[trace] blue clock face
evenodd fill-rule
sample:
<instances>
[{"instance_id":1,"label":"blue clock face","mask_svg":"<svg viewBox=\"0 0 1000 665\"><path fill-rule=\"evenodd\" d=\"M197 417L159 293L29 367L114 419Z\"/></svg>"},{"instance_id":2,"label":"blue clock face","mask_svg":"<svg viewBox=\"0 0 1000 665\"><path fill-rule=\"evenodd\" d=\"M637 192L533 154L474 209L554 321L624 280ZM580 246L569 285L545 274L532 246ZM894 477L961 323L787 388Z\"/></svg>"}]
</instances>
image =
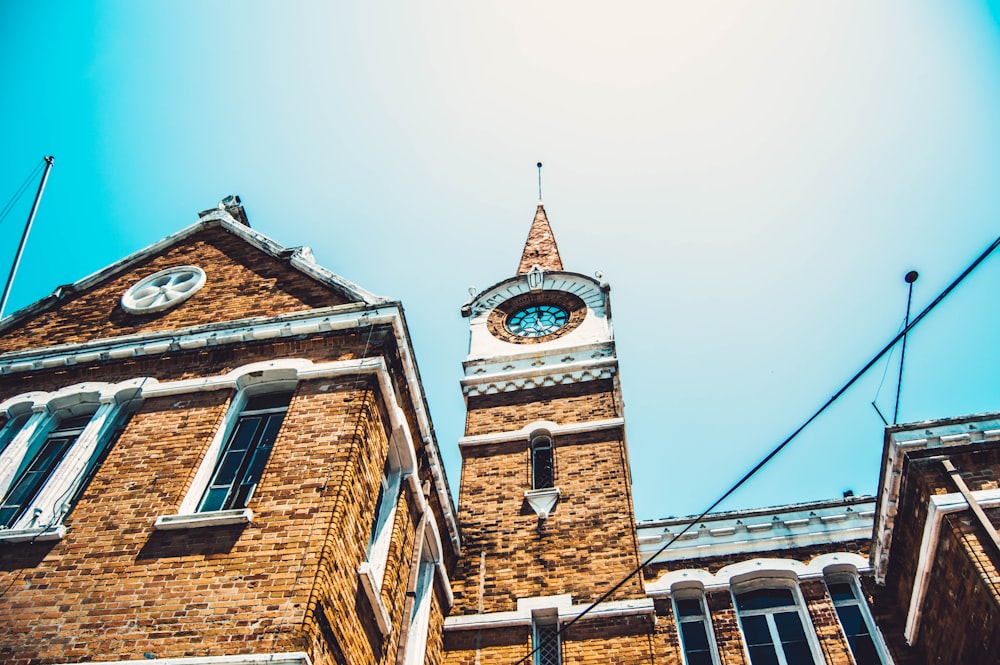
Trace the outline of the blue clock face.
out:
<instances>
[{"instance_id":1,"label":"blue clock face","mask_svg":"<svg viewBox=\"0 0 1000 665\"><path fill-rule=\"evenodd\" d=\"M567 323L569 316L568 312L558 306L550 304L546 305L531 305L518 310L507 320L506 327L512 333L520 337L532 338L545 336L556 332Z\"/></svg>"}]
</instances>

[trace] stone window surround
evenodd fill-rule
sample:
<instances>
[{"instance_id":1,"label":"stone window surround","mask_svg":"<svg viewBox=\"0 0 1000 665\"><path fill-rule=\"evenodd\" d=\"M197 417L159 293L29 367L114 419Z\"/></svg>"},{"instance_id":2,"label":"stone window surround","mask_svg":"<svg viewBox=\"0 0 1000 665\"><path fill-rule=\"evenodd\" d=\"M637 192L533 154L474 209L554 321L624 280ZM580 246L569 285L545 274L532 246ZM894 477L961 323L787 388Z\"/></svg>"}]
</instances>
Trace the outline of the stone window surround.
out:
<instances>
[{"instance_id":1,"label":"stone window surround","mask_svg":"<svg viewBox=\"0 0 1000 665\"><path fill-rule=\"evenodd\" d=\"M436 565L433 547L425 540L422 546L417 572L415 604L410 619L411 623L407 636L407 641L405 646L404 665L423 665L425 659L427 634L429 626L430 610L434 591L433 584L433 576L428 580L424 580L427 586L421 595L419 587L422 577L425 571L431 572L424 566L432 566ZM440 562L440 551L437 556Z\"/></svg>"},{"instance_id":2,"label":"stone window surround","mask_svg":"<svg viewBox=\"0 0 1000 665\"><path fill-rule=\"evenodd\" d=\"M18 470L33 445L42 440L57 426L61 418L91 414L90 420L49 476L22 516L8 529L0 529L0 542L48 541L61 539L67 533L62 521L71 508L68 502L76 493L106 445L120 419L139 403L137 398L143 383L140 378L117 384L89 382L69 386L52 392L34 391L12 397L0 403L0 412L11 418L31 414L0 454L0 497L5 496L16 480Z\"/></svg>"}]
</instances>

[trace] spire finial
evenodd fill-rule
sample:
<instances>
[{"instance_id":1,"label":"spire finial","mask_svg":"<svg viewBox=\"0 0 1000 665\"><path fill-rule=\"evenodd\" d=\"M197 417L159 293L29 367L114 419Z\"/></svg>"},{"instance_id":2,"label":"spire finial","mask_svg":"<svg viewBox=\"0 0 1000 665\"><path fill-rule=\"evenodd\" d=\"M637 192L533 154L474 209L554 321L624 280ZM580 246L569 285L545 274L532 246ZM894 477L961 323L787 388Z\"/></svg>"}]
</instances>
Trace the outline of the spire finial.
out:
<instances>
[{"instance_id":1,"label":"spire finial","mask_svg":"<svg viewBox=\"0 0 1000 665\"><path fill-rule=\"evenodd\" d=\"M539 204L541 204L543 199L542 199L541 176L542 166L543 166L542 162L537 162L538 176L538 196Z\"/></svg>"}]
</instances>

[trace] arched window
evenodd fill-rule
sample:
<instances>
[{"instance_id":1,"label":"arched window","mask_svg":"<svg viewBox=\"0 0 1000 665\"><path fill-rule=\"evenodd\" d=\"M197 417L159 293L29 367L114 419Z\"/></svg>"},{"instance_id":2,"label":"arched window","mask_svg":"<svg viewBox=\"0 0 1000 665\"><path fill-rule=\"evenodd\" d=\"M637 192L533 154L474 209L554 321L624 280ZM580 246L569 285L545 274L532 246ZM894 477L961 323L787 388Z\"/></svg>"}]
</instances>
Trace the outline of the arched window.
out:
<instances>
[{"instance_id":1,"label":"arched window","mask_svg":"<svg viewBox=\"0 0 1000 665\"><path fill-rule=\"evenodd\" d=\"M532 435L530 446L532 477L532 489L538 489L554 487L554 467L552 438L548 432L542 430Z\"/></svg>"},{"instance_id":2,"label":"arched window","mask_svg":"<svg viewBox=\"0 0 1000 665\"><path fill-rule=\"evenodd\" d=\"M855 576L848 573L827 575L825 582L842 627L857 665L881 665L885 662L882 655L885 651L873 622L866 602L861 594Z\"/></svg>"},{"instance_id":3,"label":"arched window","mask_svg":"<svg viewBox=\"0 0 1000 665\"><path fill-rule=\"evenodd\" d=\"M198 507L198 512L222 511L246 508L258 483L280 429L292 397L292 389L247 396L233 426L228 435L224 446L216 461L212 476Z\"/></svg>"},{"instance_id":4,"label":"arched window","mask_svg":"<svg viewBox=\"0 0 1000 665\"><path fill-rule=\"evenodd\" d=\"M679 591L672 596L677 624L686 665L717 665L718 660L717 650L709 612L706 605L704 595L701 590L687 589Z\"/></svg>"},{"instance_id":5,"label":"arched window","mask_svg":"<svg viewBox=\"0 0 1000 665\"><path fill-rule=\"evenodd\" d=\"M733 591L741 628L748 650L752 665L816 665L817 661L813 645L815 638L807 633L808 623L798 598L797 588L780 580L771 586L771 580L762 580Z\"/></svg>"}]
</instances>

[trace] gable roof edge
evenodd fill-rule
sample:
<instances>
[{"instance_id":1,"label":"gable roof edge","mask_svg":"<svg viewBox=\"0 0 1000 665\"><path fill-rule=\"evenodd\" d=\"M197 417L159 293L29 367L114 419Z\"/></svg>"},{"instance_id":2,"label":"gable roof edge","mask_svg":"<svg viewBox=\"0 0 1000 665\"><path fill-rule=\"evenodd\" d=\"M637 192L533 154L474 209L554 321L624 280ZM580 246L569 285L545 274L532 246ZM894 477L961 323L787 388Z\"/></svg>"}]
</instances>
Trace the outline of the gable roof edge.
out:
<instances>
[{"instance_id":1,"label":"gable roof edge","mask_svg":"<svg viewBox=\"0 0 1000 665\"><path fill-rule=\"evenodd\" d=\"M80 292L199 232L216 227L238 237L252 246L274 258L285 261L295 270L333 289L353 302L362 302L367 305L377 305L393 302L390 298L377 295L321 266L311 260L311 251L302 247L288 248L259 232L239 223L226 210L212 210L193 224L167 236L73 283L59 286L50 294L0 319L0 333L21 321L42 312L64 299L66 295Z\"/></svg>"}]
</instances>

